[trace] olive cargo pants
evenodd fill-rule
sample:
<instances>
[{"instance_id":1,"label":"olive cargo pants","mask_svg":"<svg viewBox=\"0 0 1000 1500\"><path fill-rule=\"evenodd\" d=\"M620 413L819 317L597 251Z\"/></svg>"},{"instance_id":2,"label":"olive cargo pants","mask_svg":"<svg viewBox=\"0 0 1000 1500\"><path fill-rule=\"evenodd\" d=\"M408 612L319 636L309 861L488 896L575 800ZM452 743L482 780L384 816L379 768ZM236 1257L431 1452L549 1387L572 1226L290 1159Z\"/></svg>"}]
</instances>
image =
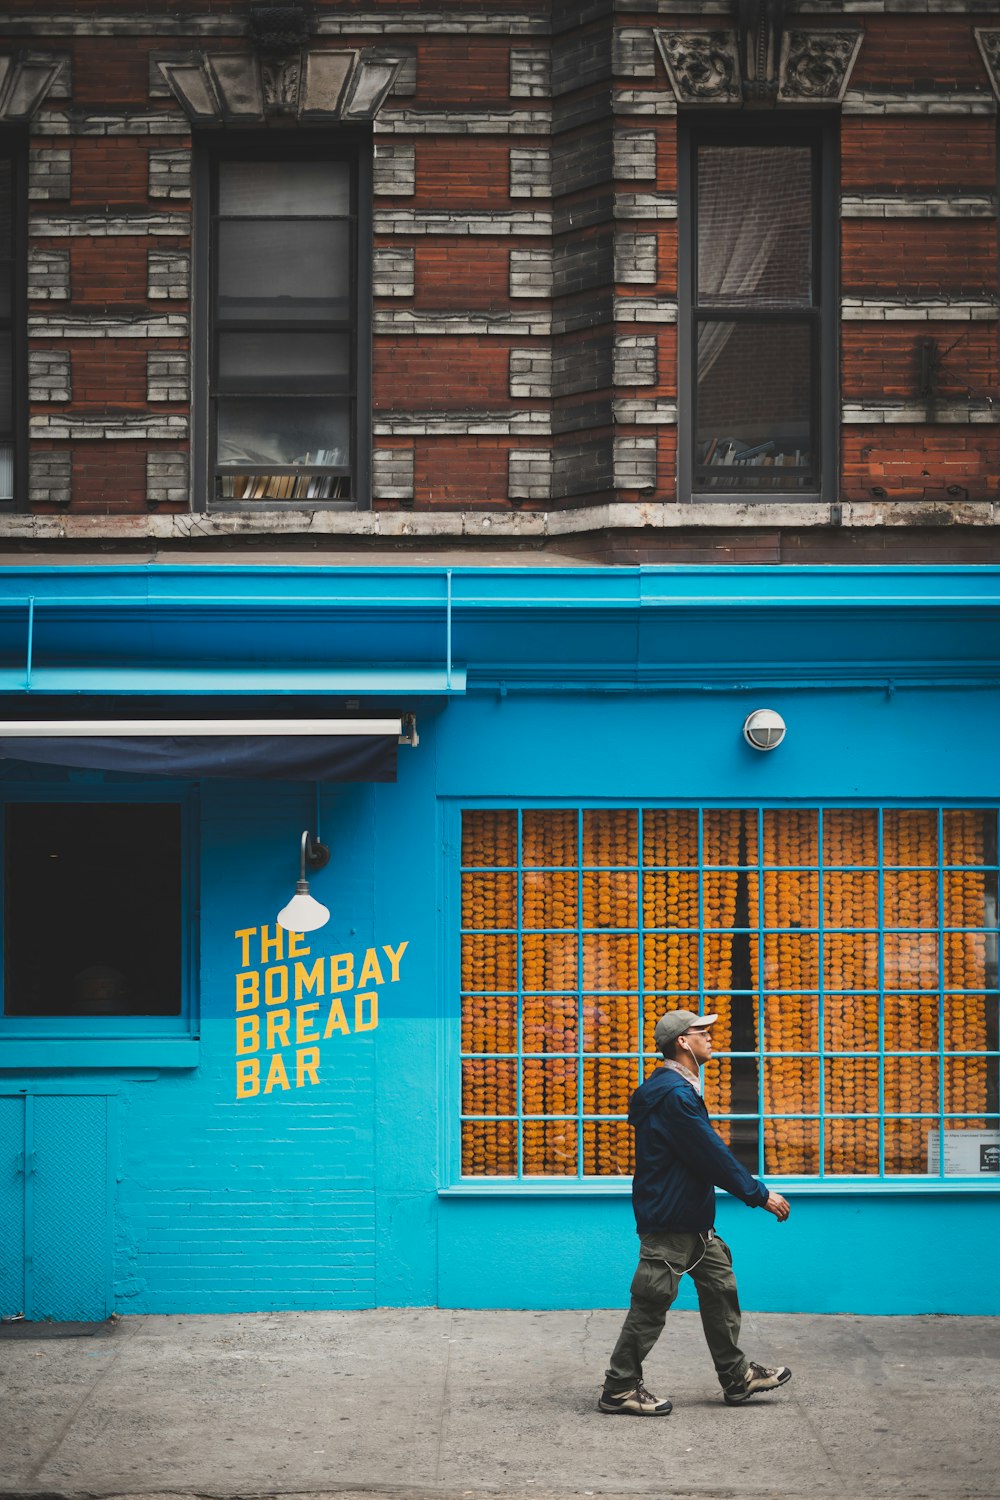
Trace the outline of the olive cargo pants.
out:
<instances>
[{"instance_id":1,"label":"olive cargo pants","mask_svg":"<svg viewBox=\"0 0 1000 1500\"><path fill-rule=\"evenodd\" d=\"M720 1383L725 1388L740 1380L748 1362L737 1344L741 1326L741 1315L729 1248L717 1235L708 1240L699 1233L653 1233L640 1235L640 1258L631 1286L630 1306L606 1373L606 1389L616 1394L632 1389L642 1377L642 1363L662 1332L667 1312L677 1296L681 1274L688 1272L695 1283L703 1329Z\"/></svg>"}]
</instances>

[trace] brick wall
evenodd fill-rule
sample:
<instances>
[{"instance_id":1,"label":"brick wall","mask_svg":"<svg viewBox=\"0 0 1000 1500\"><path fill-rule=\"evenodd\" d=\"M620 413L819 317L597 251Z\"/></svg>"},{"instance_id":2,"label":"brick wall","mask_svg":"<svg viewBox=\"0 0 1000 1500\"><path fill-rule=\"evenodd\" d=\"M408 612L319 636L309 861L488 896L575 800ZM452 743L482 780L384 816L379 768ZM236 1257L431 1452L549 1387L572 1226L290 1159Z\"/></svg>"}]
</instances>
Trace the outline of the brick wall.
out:
<instances>
[{"instance_id":1,"label":"brick wall","mask_svg":"<svg viewBox=\"0 0 1000 1500\"><path fill-rule=\"evenodd\" d=\"M654 36L665 20L603 2L580 7L543 0L449 7L448 24L420 29L412 6L399 0L371 17L319 0L315 10L321 46L399 45L407 65L375 128L374 491L360 502L427 511L576 508L604 500L687 500L677 492L678 106ZM179 476L188 470L190 325L190 125L155 66L155 55L242 47L239 18L228 11L146 6L141 15L111 0L53 4L55 31L40 18L31 46L67 55L69 67L31 123L30 331L34 510L100 514L187 511ZM992 400L997 394L996 123L994 97L973 27L1000 27L1000 12L969 15L920 6L885 14L864 3L832 21L865 34L839 123L842 438L836 501L944 493L956 482L970 498L991 500L1000 463ZM720 362L710 394L719 422L796 384L789 362L769 373L749 360L745 371ZM24 24L4 37L0 23L0 51L26 46ZM672 10L670 26L697 28L704 18ZM934 389L926 390L927 340L933 339ZM874 463L870 455L894 447L895 463ZM173 455L170 484L160 477L163 454Z\"/></svg>"}]
</instances>

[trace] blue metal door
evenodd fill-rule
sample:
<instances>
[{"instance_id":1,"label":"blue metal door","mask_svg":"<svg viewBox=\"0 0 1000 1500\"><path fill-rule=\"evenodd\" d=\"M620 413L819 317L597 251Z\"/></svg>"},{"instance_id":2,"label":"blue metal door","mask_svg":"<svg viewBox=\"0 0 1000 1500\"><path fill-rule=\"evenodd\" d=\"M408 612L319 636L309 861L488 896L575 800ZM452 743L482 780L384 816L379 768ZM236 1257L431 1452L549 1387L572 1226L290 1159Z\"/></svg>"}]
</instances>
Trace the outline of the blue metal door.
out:
<instances>
[{"instance_id":1,"label":"blue metal door","mask_svg":"<svg viewBox=\"0 0 1000 1500\"><path fill-rule=\"evenodd\" d=\"M109 1099L103 1096L29 1094L0 1098L0 1316L24 1315L28 1320L97 1321L111 1312L111 1198L109 1188Z\"/></svg>"}]
</instances>

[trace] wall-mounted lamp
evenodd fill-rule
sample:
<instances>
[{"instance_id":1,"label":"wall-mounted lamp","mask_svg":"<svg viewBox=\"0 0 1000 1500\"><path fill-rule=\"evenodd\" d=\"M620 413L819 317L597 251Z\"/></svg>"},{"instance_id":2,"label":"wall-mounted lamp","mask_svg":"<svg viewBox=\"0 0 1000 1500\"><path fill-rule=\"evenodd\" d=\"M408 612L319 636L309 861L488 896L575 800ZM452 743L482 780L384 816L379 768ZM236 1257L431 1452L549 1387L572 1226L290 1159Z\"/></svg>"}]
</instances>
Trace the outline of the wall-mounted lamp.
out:
<instances>
[{"instance_id":1,"label":"wall-mounted lamp","mask_svg":"<svg viewBox=\"0 0 1000 1500\"><path fill-rule=\"evenodd\" d=\"M301 835L300 874L293 897L277 916L277 924L286 930L303 933L317 929L329 922L331 913L328 908L310 896L306 874L306 865L314 872L324 868L330 860L330 849L317 840L313 841L307 829Z\"/></svg>"},{"instance_id":2,"label":"wall-mounted lamp","mask_svg":"<svg viewBox=\"0 0 1000 1500\"><path fill-rule=\"evenodd\" d=\"M777 747L785 737L786 731L785 722L776 711L769 709L760 709L752 712L746 719L743 726L743 735L749 745L757 751L770 751Z\"/></svg>"}]
</instances>

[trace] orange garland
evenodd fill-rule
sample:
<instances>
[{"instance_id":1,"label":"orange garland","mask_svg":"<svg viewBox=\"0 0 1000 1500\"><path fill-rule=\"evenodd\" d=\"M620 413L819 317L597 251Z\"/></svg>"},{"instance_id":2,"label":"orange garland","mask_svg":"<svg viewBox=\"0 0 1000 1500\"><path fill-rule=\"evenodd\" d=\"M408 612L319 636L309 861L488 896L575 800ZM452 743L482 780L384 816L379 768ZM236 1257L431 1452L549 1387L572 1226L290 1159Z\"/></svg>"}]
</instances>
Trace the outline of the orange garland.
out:
<instances>
[{"instance_id":1,"label":"orange garland","mask_svg":"<svg viewBox=\"0 0 1000 1500\"><path fill-rule=\"evenodd\" d=\"M632 1089L657 1065L651 1034L658 1014L674 1005L696 1006L700 986L719 1017L713 1036L720 1055L706 1079L711 1109L724 1114L733 1108L732 1018L733 938L741 879L745 882L751 987L764 990L764 1138L766 1171L795 1174L819 1170L819 1121L771 1117L820 1113L820 1067L818 1051L819 992L824 992L825 1166L828 1173L875 1173L879 1157L879 987L883 987L885 1159L887 1173L926 1171L929 1120L912 1117L938 1111L938 984L944 975L944 1048L976 1053L988 1047L985 932L939 933L939 927L987 926L984 814L973 811L945 812L941 913L937 813L923 810L887 810L882 818L881 951L878 816L868 808L825 811L822 852L815 810L767 810L759 831L755 812L707 809L702 818L700 892L698 814L691 810L652 810L643 815L641 862L636 811L601 809L578 814L572 810L525 811L522 816L520 973L517 958L517 814L506 811L466 812L462 821L462 986L463 1114L511 1118L466 1120L462 1134L463 1173L502 1176L518 1170L517 1083L521 1086L524 1174L607 1176L632 1171L632 1137L624 1118ZM985 1055L945 1058L944 1110L986 1113L989 1077ZM637 1036L640 883L642 911L643 1036ZM517 991L521 998L521 1077L517 1078ZM758 934L763 900L763 952Z\"/></svg>"}]
</instances>

